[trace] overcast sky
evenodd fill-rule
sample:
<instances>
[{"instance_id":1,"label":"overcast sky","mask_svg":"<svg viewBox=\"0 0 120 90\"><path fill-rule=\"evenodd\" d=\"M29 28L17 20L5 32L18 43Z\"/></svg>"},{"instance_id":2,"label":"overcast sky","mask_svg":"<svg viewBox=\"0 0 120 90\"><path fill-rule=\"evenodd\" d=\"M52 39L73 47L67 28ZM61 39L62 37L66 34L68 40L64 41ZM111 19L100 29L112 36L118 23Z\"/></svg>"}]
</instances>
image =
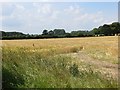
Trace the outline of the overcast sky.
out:
<instances>
[{"instance_id":1,"label":"overcast sky","mask_svg":"<svg viewBox=\"0 0 120 90\"><path fill-rule=\"evenodd\" d=\"M76 2L40 2L16 2L8 2L10 3L6 3L2 4L2 13L0 17L0 21L2 21L2 27L0 27L1 28L6 31L19 31L25 33L30 33L34 34L41 33L44 29L51 30L55 29L56 28L60 28L64 29L68 32L75 30L91 30L94 28L104 24L110 24L110 23L118 21L118 3L116 2Z\"/></svg>"}]
</instances>

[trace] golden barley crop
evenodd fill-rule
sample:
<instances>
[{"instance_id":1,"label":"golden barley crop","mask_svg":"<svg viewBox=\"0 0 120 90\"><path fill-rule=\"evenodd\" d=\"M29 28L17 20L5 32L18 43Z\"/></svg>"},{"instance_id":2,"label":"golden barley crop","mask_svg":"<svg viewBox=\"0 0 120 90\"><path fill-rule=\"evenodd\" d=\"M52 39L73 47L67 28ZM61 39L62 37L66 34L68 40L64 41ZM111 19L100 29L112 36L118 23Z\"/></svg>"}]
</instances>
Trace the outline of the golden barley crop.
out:
<instances>
[{"instance_id":1,"label":"golden barley crop","mask_svg":"<svg viewBox=\"0 0 120 90\"><path fill-rule=\"evenodd\" d=\"M111 36L109 37L97 37L75 38L64 38L50 39L20 40L2 40L2 52L3 58L2 56L3 64L3 87L15 87L20 88L20 87L24 88L28 87L31 88L62 88L89 88L87 87L94 88L92 87L98 88L113 87L117 87L117 81L115 77L117 77L116 66L118 63L118 37L116 36ZM105 77L107 73L111 77ZM111 68L114 67L115 69ZM112 72L114 73L109 73Z\"/></svg>"}]
</instances>

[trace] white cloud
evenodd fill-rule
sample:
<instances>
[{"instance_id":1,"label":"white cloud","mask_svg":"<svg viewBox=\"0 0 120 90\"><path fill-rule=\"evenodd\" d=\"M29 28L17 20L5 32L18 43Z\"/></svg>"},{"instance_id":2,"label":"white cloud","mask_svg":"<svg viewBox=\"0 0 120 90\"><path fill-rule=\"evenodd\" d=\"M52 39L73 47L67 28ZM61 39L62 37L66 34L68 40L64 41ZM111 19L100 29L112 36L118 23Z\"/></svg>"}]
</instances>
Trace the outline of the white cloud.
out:
<instances>
[{"instance_id":1,"label":"white cloud","mask_svg":"<svg viewBox=\"0 0 120 90\"><path fill-rule=\"evenodd\" d=\"M119 2L119 0L1 0L0 2Z\"/></svg>"},{"instance_id":2,"label":"white cloud","mask_svg":"<svg viewBox=\"0 0 120 90\"><path fill-rule=\"evenodd\" d=\"M15 4L16 8L19 10L25 10L24 6L19 4Z\"/></svg>"},{"instance_id":3,"label":"white cloud","mask_svg":"<svg viewBox=\"0 0 120 90\"><path fill-rule=\"evenodd\" d=\"M77 5L69 5L69 6L62 9L60 9L56 8L53 4L47 3L33 3L31 7L33 8L29 9L26 9L23 4L15 3L15 7L16 7L10 16L3 16L3 20L16 20L20 22L24 26L17 28L24 31L25 32L33 33L34 32L41 32L40 30L46 29L59 28L64 28L69 31L71 30L86 29L92 29L90 28L98 26L106 22L107 23L115 20L111 19L107 20L107 19L102 11L92 12L88 12L84 10L86 9Z\"/></svg>"},{"instance_id":4,"label":"white cloud","mask_svg":"<svg viewBox=\"0 0 120 90\"><path fill-rule=\"evenodd\" d=\"M82 8L77 5L73 6L69 6L69 7L64 9L64 12L67 13L72 14L70 13L78 14L84 10L84 8Z\"/></svg>"},{"instance_id":5,"label":"white cloud","mask_svg":"<svg viewBox=\"0 0 120 90\"><path fill-rule=\"evenodd\" d=\"M44 14L48 14L52 12L51 5L49 4L45 4L40 8L37 10L42 11L38 13L42 13L41 12Z\"/></svg>"},{"instance_id":6,"label":"white cloud","mask_svg":"<svg viewBox=\"0 0 120 90\"><path fill-rule=\"evenodd\" d=\"M95 23L99 23L103 22L104 18L103 20L103 17L98 18L100 19L94 19L93 22Z\"/></svg>"},{"instance_id":7,"label":"white cloud","mask_svg":"<svg viewBox=\"0 0 120 90\"><path fill-rule=\"evenodd\" d=\"M69 8L64 10L64 13L68 14L67 15L72 17L74 19L70 19L72 20L71 23L73 21L77 23L82 22L80 23L84 23L84 24L89 22L90 24L90 22L93 23L99 23L103 22L105 18L104 18L103 14L104 15L102 11L99 11L94 13L90 13L84 12L84 9L83 8L70 6Z\"/></svg>"}]
</instances>

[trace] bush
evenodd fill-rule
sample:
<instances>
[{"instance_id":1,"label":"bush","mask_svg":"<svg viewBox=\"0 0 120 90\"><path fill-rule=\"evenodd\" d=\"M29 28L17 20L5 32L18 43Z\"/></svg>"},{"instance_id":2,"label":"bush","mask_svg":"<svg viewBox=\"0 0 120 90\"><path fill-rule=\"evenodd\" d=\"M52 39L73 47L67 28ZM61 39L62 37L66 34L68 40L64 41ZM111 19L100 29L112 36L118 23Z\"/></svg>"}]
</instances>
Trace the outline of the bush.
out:
<instances>
[{"instance_id":1,"label":"bush","mask_svg":"<svg viewBox=\"0 0 120 90\"><path fill-rule=\"evenodd\" d=\"M79 65L74 64L69 68L71 69L69 69L71 74L75 77L76 75L77 77L79 73L78 66Z\"/></svg>"}]
</instances>

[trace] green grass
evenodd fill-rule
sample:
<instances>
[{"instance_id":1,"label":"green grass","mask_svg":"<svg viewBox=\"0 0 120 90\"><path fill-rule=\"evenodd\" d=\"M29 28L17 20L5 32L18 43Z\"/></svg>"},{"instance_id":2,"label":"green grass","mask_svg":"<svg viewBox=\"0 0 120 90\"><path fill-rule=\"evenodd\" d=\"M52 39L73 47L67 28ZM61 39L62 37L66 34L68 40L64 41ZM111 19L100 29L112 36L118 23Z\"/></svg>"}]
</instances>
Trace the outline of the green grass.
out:
<instances>
[{"instance_id":1,"label":"green grass","mask_svg":"<svg viewBox=\"0 0 120 90\"><path fill-rule=\"evenodd\" d=\"M96 47L93 49L94 48L87 50L86 49L86 53L90 56L94 58L96 59L94 60L98 59L97 60L109 62L113 64L118 64L118 56L116 55L112 55L108 53L111 53L105 50L107 49L102 49L101 47L101 49Z\"/></svg>"},{"instance_id":2,"label":"green grass","mask_svg":"<svg viewBox=\"0 0 120 90\"><path fill-rule=\"evenodd\" d=\"M93 67L83 63L78 63L76 59L69 56L57 54L55 54L56 52L51 50L45 51L43 50L39 52L34 49L33 50L31 53L30 48L18 48L20 47L13 48L7 47L3 47L3 59L2 57L3 62L2 66L3 74L3 88L46 88L117 88L117 81L111 78L107 78L104 76L99 72L98 71L96 72L92 69Z\"/></svg>"}]
</instances>

